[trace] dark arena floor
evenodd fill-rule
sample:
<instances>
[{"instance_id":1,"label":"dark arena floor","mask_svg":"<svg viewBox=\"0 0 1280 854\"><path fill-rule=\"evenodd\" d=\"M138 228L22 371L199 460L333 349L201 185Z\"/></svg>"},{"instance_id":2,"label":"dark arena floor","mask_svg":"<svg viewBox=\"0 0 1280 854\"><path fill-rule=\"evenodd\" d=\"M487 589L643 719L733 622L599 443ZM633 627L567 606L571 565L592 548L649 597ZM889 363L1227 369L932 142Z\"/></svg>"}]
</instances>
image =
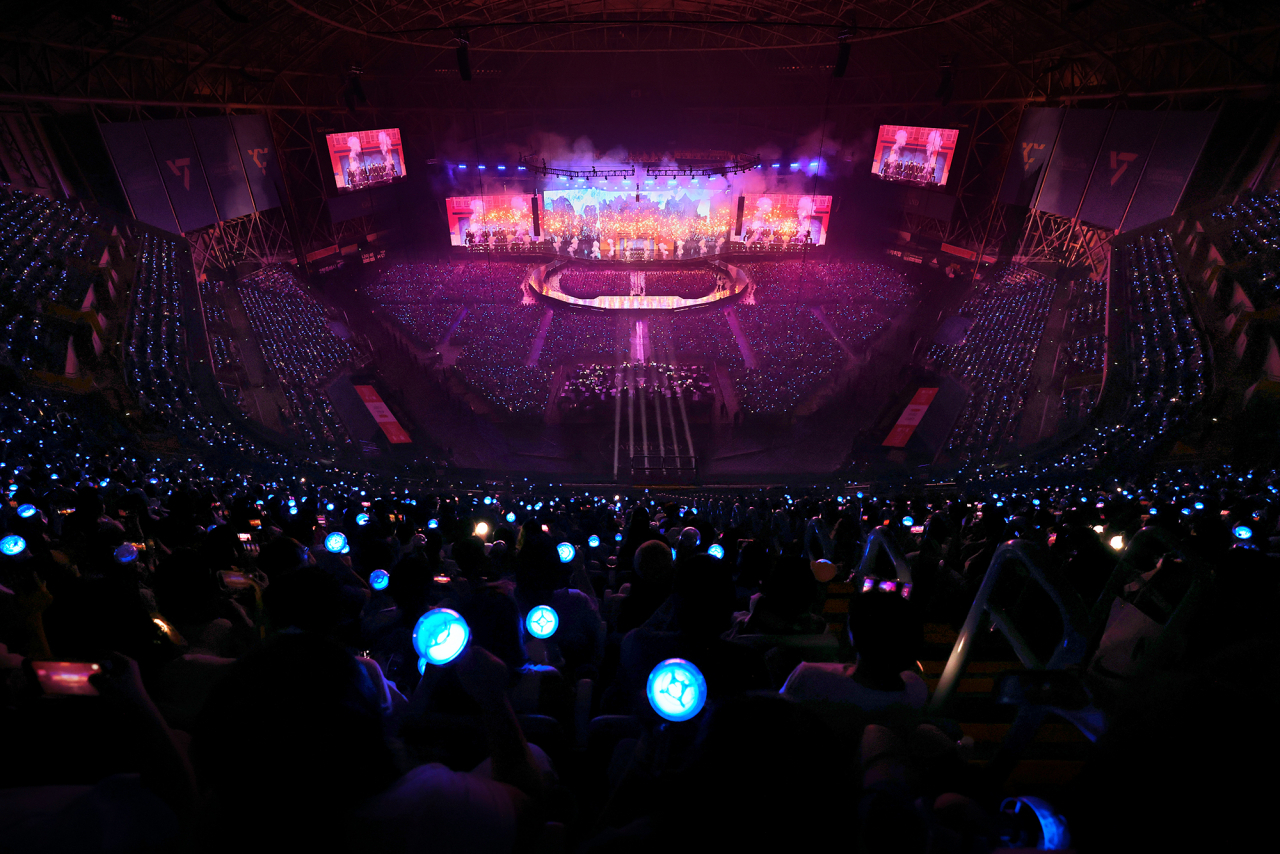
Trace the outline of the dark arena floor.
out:
<instances>
[{"instance_id":1,"label":"dark arena floor","mask_svg":"<svg viewBox=\"0 0 1280 854\"><path fill-rule=\"evenodd\" d=\"M1251 851L1273 847L1269 777L1280 754L1280 222L1280 17L1274 4L924 0L784 3L777 0L419 3L397 0L110 0L24 5L0 23L0 854L143 852L856 852L862 854Z\"/></svg>"}]
</instances>

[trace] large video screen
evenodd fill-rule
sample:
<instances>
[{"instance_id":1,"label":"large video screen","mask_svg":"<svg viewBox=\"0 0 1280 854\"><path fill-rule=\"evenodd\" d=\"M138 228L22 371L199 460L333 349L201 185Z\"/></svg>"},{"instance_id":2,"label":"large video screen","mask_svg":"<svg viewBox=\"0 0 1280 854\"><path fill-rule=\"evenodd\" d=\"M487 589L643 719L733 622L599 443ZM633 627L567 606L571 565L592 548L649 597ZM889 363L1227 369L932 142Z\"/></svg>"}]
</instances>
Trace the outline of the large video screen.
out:
<instances>
[{"instance_id":1,"label":"large video screen","mask_svg":"<svg viewBox=\"0 0 1280 854\"><path fill-rule=\"evenodd\" d=\"M947 182L958 139L958 130L881 124L871 167L873 174L885 179L919 185L944 186Z\"/></svg>"},{"instance_id":2,"label":"large video screen","mask_svg":"<svg viewBox=\"0 0 1280 854\"><path fill-rule=\"evenodd\" d=\"M718 254L737 241L754 247L820 245L826 242L831 196L772 194L745 194L742 230L737 232L737 191L682 186L668 190L616 190L584 188L544 189L536 232L532 208L538 197L530 195L485 195L448 198L447 205L452 245L470 247L486 245L511 247L547 241L558 254L600 259L630 257L641 251L654 258L683 258Z\"/></svg>"},{"instance_id":3,"label":"large video screen","mask_svg":"<svg viewBox=\"0 0 1280 854\"><path fill-rule=\"evenodd\" d=\"M326 141L336 186L339 191L351 191L389 183L405 178L406 172L400 130L395 128L334 133L327 135Z\"/></svg>"}]
</instances>

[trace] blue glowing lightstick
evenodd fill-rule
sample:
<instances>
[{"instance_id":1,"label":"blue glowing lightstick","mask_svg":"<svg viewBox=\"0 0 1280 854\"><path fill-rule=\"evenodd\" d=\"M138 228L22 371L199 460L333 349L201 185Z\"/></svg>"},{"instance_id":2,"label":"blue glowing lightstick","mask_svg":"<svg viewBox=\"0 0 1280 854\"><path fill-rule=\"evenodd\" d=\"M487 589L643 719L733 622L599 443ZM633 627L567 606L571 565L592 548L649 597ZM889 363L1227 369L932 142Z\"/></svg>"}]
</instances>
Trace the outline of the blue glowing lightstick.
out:
<instances>
[{"instance_id":1,"label":"blue glowing lightstick","mask_svg":"<svg viewBox=\"0 0 1280 854\"><path fill-rule=\"evenodd\" d=\"M324 546L328 552L337 554L346 553L348 550L348 542L346 536L340 532L332 532L325 537Z\"/></svg>"},{"instance_id":2,"label":"blue glowing lightstick","mask_svg":"<svg viewBox=\"0 0 1280 854\"><path fill-rule=\"evenodd\" d=\"M412 636L412 644L420 657L435 665L445 665L457 658L466 649L470 636L470 629L464 618L455 611L445 608L437 608L429 611L418 620Z\"/></svg>"},{"instance_id":3,"label":"blue glowing lightstick","mask_svg":"<svg viewBox=\"0 0 1280 854\"><path fill-rule=\"evenodd\" d=\"M370 520L370 516L366 513L361 513L356 516L356 521L359 526L364 526L368 524Z\"/></svg>"},{"instance_id":4,"label":"blue glowing lightstick","mask_svg":"<svg viewBox=\"0 0 1280 854\"><path fill-rule=\"evenodd\" d=\"M427 527L429 529L438 529L439 523L437 519L431 518L433 519L428 520Z\"/></svg>"},{"instance_id":5,"label":"blue glowing lightstick","mask_svg":"<svg viewBox=\"0 0 1280 854\"><path fill-rule=\"evenodd\" d=\"M561 542L556 548L560 562L565 563L571 562L575 558L576 551L573 545L567 542Z\"/></svg>"},{"instance_id":6,"label":"blue glowing lightstick","mask_svg":"<svg viewBox=\"0 0 1280 854\"><path fill-rule=\"evenodd\" d=\"M418 670L420 674L424 675L426 668L428 664L428 659L420 657L418 660Z\"/></svg>"},{"instance_id":7,"label":"blue glowing lightstick","mask_svg":"<svg viewBox=\"0 0 1280 854\"><path fill-rule=\"evenodd\" d=\"M17 512L20 517L25 519L34 516L38 512L36 507L34 505L27 503L28 504L23 504L18 507Z\"/></svg>"},{"instance_id":8,"label":"blue glowing lightstick","mask_svg":"<svg viewBox=\"0 0 1280 854\"><path fill-rule=\"evenodd\" d=\"M708 549L708 554L713 557L719 559L723 559L725 554L724 547L718 544L713 544Z\"/></svg>"},{"instance_id":9,"label":"blue glowing lightstick","mask_svg":"<svg viewBox=\"0 0 1280 854\"><path fill-rule=\"evenodd\" d=\"M20 536L11 534L0 538L0 552L7 556L15 556L20 554L26 550L26 541Z\"/></svg>"},{"instance_id":10,"label":"blue glowing lightstick","mask_svg":"<svg viewBox=\"0 0 1280 854\"><path fill-rule=\"evenodd\" d=\"M388 586L390 576L385 570L377 569L372 572L369 578L370 585L374 590L379 591L383 590Z\"/></svg>"},{"instance_id":11,"label":"blue glowing lightstick","mask_svg":"<svg viewBox=\"0 0 1280 854\"><path fill-rule=\"evenodd\" d=\"M647 683L646 694L652 707L658 715L669 721L677 722L689 720L698 714L706 703L707 687L705 677L695 665L685 659L671 658L657 665L650 674Z\"/></svg>"},{"instance_id":12,"label":"blue glowing lightstick","mask_svg":"<svg viewBox=\"0 0 1280 854\"><path fill-rule=\"evenodd\" d=\"M621 532L615 534L615 540L616 542L620 542L623 540L623 536Z\"/></svg>"},{"instance_id":13,"label":"blue glowing lightstick","mask_svg":"<svg viewBox=\"0 0 1280 854\"><path fill-rule=\"evenodd\" d=\"M905 527L909 527L914 525L914 518L910 516L904 516L901 523Z\"/></svg>"},{"instance_id":14,"label":"blue glowing lightstick","mask_svg":"<svg viewBox=\"0 0 1280 854\"><path fill-rule=\"evenodd\" d=\"M505 516L506 521L509 523L514 523L516 520L516 514L513 512L508 512Z\"/></svg>"},{"instance_id":15,"label":"blue glowing lightstick","mask_svg":"<svg viewBox=\"0 0 1280 854\"><path fill-rule=\"evenodd\" d=\"M558 628L559 620L558 615L554 609L545 605L539 605L529 611L526 620L526 628L533 637L542 640L551 637Z\"/></svg>"},{"instance_id":16,"label":"blue glowing lightstick","mask_svg":"<svg viewBox=\"0 0 1280 854\"><path fill-rule=\"evenodd\" d=\"M128 563L136 560L138 556L138 549L131 543L126 542L117 547L114 552L115 560L121 563Z\"/></svg>"},{"instance_id":17,"label":"blue glowing lightstick","mask_svg":"<svg viewBox=\"0 0 1280 854\"><path fill-rule=\"evenodd\" d=\"M1233 528L1233 533L1236 538L1242 540L1249 540L1253 535L1252 529L1245 525L1238 525Z\"/></svg>"},{"instance_id":18,"label":"blue glowing lightstick","mask_svg":"<svg viewBox=\"0 0 1280 854\"><path fill-rule=\"evenodd\" d=\"M598 548L600 545L600 538L596 535L591 535L588 539L588 546L591 548Z\"/></svg>"}]
</instances>

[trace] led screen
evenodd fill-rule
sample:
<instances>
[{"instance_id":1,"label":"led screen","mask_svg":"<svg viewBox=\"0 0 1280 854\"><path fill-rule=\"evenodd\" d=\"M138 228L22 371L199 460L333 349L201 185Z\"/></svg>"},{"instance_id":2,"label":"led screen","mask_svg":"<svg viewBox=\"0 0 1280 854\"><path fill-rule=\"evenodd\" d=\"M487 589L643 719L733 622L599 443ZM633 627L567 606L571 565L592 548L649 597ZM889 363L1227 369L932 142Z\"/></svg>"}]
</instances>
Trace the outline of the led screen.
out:
<instances>
[{"instance_id":1,"label":"led screen","mask_svg":"<svg viewBox=\"0 0 1280 854\"><path fill-rule=\"evenodd\" d=\"M958 130L894 125L881 125L871 166L872 172L884 179L920 185L944 186L947 182L958 136Z\"/></svg>"},{"instance_id":2,"label":"led screen","mask_svg":"<svg viewBox=\"0 0 1280 854\"><path fill-rule=\"evenodd\" d=\"M530 195L483 195L448 198L447 206L453 246L513 246L537 243L560 254L601 259L625 257L643 250L651 257L674 258L698 257L726 251L728 243L783 246L820 245L826 242L831 196L772 194L745 194L741 232L737 230L738 193L734 190L680 186L669 189L620 190L588 187L547 188L543 193L536 230L532 208L538 197Z\"/></svg>"},{"instance_id":3,"label":"led screen","mask_svg":"<svg viewBox=\"0 0 1280 854\"><path fill-rule=\"evenodd\" d=\"M350 191L386 184L404 178L406 174L400 130L395 128L334 133L327 135L326 140L336 187L341 191Z\"/></svg>"}]
</instances>

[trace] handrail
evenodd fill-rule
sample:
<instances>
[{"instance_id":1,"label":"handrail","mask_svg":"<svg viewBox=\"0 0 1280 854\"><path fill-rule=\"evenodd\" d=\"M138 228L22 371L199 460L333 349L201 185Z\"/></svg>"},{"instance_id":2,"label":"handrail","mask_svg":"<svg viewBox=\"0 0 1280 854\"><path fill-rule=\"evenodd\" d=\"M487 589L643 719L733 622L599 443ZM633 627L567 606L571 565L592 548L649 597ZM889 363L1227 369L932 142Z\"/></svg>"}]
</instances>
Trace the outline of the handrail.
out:
<instances>
[{"instance_id":1,"label":"handrail","mask_svg":"<svg viewBox=\"0 0 1280 854\"><path fill-rule=\"evenodd\" d=\"M992 622L1006 636L1022 664L1029 669L1061 669L1081 661L1086 651L1087 639L1081 631L1086 624L1087 612L1077 593L1055 568L1042 562L1036 544L1025 540L1011 540L1000 545L996 550L958 636L930 704L931 711L938 711L945 706L964 672L983 613L990 612ZM1029 576L1043 588L1059 610L1063 627L1063 634L1048 661L1042 661L1034 652L1006 612L989 604L989 598L1004 569L1012 563L1020 563L1027 569Z\"/></svg>"},{"instance_id":2,"label":"handrail","mask_svg":"<svg viewBox=\"0 0 1280 854\"><path fill-rule=\"evenodd\" d=\"M871 574L879 554L883 551L893 563L897 578L905 582L912 582L911 568L891 535L890 529L886 526L877 526L868 534L862 557L856 575L860 577Z\"/></svg>"}]
</instances>

